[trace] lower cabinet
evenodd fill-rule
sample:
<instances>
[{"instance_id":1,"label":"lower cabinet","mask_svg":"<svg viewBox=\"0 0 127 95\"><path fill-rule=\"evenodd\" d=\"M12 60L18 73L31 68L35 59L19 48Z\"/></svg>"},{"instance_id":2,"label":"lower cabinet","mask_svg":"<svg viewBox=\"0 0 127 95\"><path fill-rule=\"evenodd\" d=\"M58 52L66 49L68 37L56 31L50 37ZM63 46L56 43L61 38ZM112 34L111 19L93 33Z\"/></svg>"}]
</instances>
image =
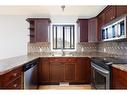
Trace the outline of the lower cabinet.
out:
<instances>
[{"instance_id":1,"label":"lower cabinet","mask_svg":"<svg viewBox=\"0 0 127 95\"><path fill-rule=\"evenodd\" d=\"M58 63L56 62L52 63L54 62L50 63L50 81L53 82L63 82L64 80L64 64L63 63L59 63L58 61Z\"/></svg>"},{"instance_id":2,"label":"lower cabinet","mask_svg":"<svg viewBox=\"0 0 127 95\"><path fill-rule=\"evenodd\" d=\"M127 79L126 75L127 77L127 72L113 67L112 70L112 88L115 89L127 89Z\"/></svg>"},{"instance_id":3,"label":"lower cabinet","mask_svg":"<svg viewBox=\"0 0 127 95\"><path fill-rule=\"evenodd\" d=\"M76 65L76 80L77 82L86 83L90 83L91 77L91 72L90 67L91 69L90 63L90 59L88 58L80 58L79 57L78 62Z\"/></svg>"},{"instance_id":4,"label":"lower cabinet","mask_svg":"<svg viewBox=\"0 0 127 95\"><path fill-rule=\"evenodd\" d=\"M50 69L50 65L49 61L50 63L49 58L40 58L39 61L39 82L40 84L45 82L45 83L50 81L50 77L49 73Z\"/></svg>"},{"instance_id":5,"label":"lower cabinet","mask_svg":"<svg viewBox=\"0 0 127 95\"><path fill-rule=\"evenodd\" d=\"M39 82L40 84L44 84L57 83L62 82L79 83L90 83L90 73L91 75L90 70L91 72L90 67L90 59L85 57L83 58L40 58L39 71Z\"/></svg>"},{"instance_id":6,"label":"lower cabinet","mask_svg":"<svg viewBox=\"0 0 127 95\"><path fill-rule=\"evenodd\" d=\"M65 63L65 81L70 82L75 82L75 64L77 63Z\"/></svg>"},{"instance_id":7,"label":"lower cabinet","mask_svg":"<svg viewBox=\"0 0 127 95\"><path fill-rule=\"evenodd\" d=\"M0 76L0 89L23 89L23 74L22 67L18 67L20 68L17 68L7 73Z\"/></svg>"}]
</instances>

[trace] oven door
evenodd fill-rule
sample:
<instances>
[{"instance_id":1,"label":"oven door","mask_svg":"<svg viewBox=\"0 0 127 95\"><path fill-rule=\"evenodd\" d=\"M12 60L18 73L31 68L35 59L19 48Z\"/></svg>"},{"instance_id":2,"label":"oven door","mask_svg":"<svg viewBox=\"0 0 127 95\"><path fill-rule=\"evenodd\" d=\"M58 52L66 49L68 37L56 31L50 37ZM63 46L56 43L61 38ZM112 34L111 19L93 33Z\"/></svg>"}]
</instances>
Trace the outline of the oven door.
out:
<instances>
[{"instance_id":1,"label":"oven door","mask_svg":"<svg viewBox=\"0 0 127 95\"><path fill-rule=\"evenodd\" d=\"M107 70L93 63L91 63L91 82L92 86L96 89L109 89L110 87L110 72Z\"/></svg>"}]
</instances>

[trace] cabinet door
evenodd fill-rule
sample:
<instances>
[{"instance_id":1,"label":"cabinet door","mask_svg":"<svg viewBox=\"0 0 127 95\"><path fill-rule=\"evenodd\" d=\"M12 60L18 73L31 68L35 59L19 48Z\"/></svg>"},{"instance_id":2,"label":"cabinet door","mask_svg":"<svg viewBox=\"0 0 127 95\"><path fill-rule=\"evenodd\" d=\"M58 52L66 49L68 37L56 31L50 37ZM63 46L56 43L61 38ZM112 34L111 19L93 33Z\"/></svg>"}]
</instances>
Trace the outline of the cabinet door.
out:
<instances>
[{"instance_id":1,"label":"cabinet door","mask_svg":"<svg viewBox=\"0 0 127 95\"><path fill-rule=\"evenodd\" d=\"M97 42L97 18L91 18L93 19L89 19L88 22L88 41L91 42Z\"/></svg>"},{"instance_id":2,"label":"cabinet door","mask_svg":"<svg viewBox=\"0 0 127 95\"><path fill-rule=\"evenodd\" d=\"M78 30L80 33L80 42L88 42L88 20L86 19L79 19L78 22L78 29L80 30Z\"/></svg>"},{"instance_id":3,"label":"cabinet door","mask_svg":"<svg viewBox=\"0 0 127 95\"><path fill-rule=\"evenodd\" d=\"M75 63L65 63L65 81L70 82L76 81L75 80Z\"/></svg>"},{"instance_id":4,"label":"cabinet door","mask_svg":"<svg viewBox=\"0 0 127 95\"><path fill-rule=\"evenodd\" d=\"M91 72L90 67L90 62L89 58L80 58L79 57L78 62L76 65L76 82L86 83L90 83L90 82L91 77L90 79L91 74L90 76Z\"/></svg>"},{"instance_id":5,"label":"cabinet door","mask_svg":"<svg viewBox=\"0 0 127 95\"><path fill-rule=\"evenodd\" d=\"M49 62L49 58L42 58L40 59L39 68L39 82L41 83L45 82L49 82L50 81L49 76L49 66L50 66Z\"/></svg>"},{"instance_id":6,"label":"cabinet door","mask_svg":"<svg viewBox=\"0 0 127 95\"><path fill-rule=\"evenodd\" d=\"M97 38L99 42L101 39L101 28L105 23L105 13L103 12L98 16L97 20L98 22L98 31L97 29L98 33L97 31Z\"/></svg>"},{"instance_id":7,"label":"cabinet door","mask_svg":"<svg viewBox=\"0 0 127 95\"><path fill-rule=\"evenodd\" d=\"M36 32L35 30L36 34L36 42L47 42L48 40L48 32L49 28L48 30L49 24L48 20L35 20L35 23L36 27L35 25Z\"/></svg>"},{"instance_id":8,"label":"cabinet door","mask_svg":"<svg viewBox=\"0 0 127 95\"><path fill-rule=\"evenodd\" d=\"M105 12L105 22L107 23L112 20L116 17L116 7L114 6L111 6L107 7L107 8Z\"/></svg>"},{"instance_id":9,"label":"cabinet door","mask_svg":"<svg viewBox=\"0 0 127 95\"><path fill-rule=\"evenodd\" d=\"M9 72L2 75L0 75L0 89L22 89L23 87L23 79L22 81L23 77L23 74L22 69L24 68L21 67L19 67Z\"/></svg>"},{"instance_id":10,"label":"cabinet door","mask_svg":"<svg viewBox=\"0 0 127 95\"><path fill-rule=\"evenodd\" d=\"M50 64L50 81L53 82L63 82L64 80L64 63L57 62L59 63L55 62L57 63L53 62L51 63Z\"/></svg>"},{"instance_id":11,"label":"cabinet door","mask_svg":"<svg viewBox=\"0 0 127 95\"><path fill-rule=\"evenodd\" d=\"M123 14L127 14L127 5L120 5L116 6L117 13L116 11L117 14L117 17L123 15Z\"/></svg>"},{"instance_id":12,"label":"cabinet door","mask_svg":"<svg viewBox=\"0 0 127 95\"><path fill-rule=\"evenodd\" d=\"M127 78L124 76L127 76L127 72L125 71L123 71L119 69L113 67L112 72L112 85L113 87L111 88L116 89L127 89Z\"/></svg>"}]
</instances>

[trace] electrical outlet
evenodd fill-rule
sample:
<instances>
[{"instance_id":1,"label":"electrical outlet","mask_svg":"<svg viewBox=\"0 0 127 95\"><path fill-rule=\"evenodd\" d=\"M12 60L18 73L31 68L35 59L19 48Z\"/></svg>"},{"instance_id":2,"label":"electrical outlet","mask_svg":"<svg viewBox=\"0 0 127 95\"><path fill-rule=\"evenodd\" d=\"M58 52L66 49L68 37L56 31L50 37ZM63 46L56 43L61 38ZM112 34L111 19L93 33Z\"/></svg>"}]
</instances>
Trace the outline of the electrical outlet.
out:
<instances>
[{"instance_id":1,"label":"electrical outlet","mask_svg":"<svg viewBox=\"0 0 127 95\"><path fill-rule=\"evenodd\" d=\"M42 52L42 49L40 47L40 52Z\"/></svg>"},{"instance_id":2,"label":"electrical outlet","mask_svg":"<svg viewBox=\"0 0 127 95\"><path fill-rule=\"evenodd\" d=\"M106 52L106 49L104 47L104 52Z\"/></svg>"}]
</instances>

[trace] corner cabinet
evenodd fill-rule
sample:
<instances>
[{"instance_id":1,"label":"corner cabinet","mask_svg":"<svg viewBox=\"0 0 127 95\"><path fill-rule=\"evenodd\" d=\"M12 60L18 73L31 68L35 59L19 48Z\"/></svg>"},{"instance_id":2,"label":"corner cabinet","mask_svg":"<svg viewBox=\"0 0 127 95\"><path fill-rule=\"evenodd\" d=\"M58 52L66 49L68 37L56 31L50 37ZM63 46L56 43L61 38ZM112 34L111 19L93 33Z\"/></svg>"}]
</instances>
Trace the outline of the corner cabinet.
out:
<instances>
[{"instance_id":1,"label":"corner cabinet","mask_svg":"<svg viewBox=\"0 0 127 95\"><path fill-rule=\"evenodd\" d=\"M80 42L88 42L88 19L78 19L77 22L77 29L79 34L80 32L80 39L79 37Z\"/></svg>"},{"instance_id":2,"label":"corner cabinet","mask_svg":"<svg viewBox=\"0 0 127 95\"><path fill-rule=\"evenodd\" d=\"M50 27L50 19L48 18L29 18L25 20L28 21L30 25L29 29L30 31L30 43L43 42L48 42L48 38Z\"/></svg>"},{"instance_id":3,"label":"corner cabinet","mask_svg":"<svg viewBox=\"0 0 127 95\"><path fill-rule=\"evenodd\" d=\"M97 34L98 36L97 29L97 18L92 18L88 20L88 41L91 42L97 42L98 41L98 37Z\"/></svg>"},{"instance_id":4,"label":"corner cabinet","mask_svg":"<svg viewBox=\"0 0 127 95\"><path fill-rule=\"evenodd\" d=\"M97 31L98 35L97 33L98 38L97 36L99 42L100 40L101 42L101 28L105 23L105 15L103 11L102 13L101 13L97 16L98 26L98 31L97 29L98 33Z\"/></svg>"}]
</instances>

